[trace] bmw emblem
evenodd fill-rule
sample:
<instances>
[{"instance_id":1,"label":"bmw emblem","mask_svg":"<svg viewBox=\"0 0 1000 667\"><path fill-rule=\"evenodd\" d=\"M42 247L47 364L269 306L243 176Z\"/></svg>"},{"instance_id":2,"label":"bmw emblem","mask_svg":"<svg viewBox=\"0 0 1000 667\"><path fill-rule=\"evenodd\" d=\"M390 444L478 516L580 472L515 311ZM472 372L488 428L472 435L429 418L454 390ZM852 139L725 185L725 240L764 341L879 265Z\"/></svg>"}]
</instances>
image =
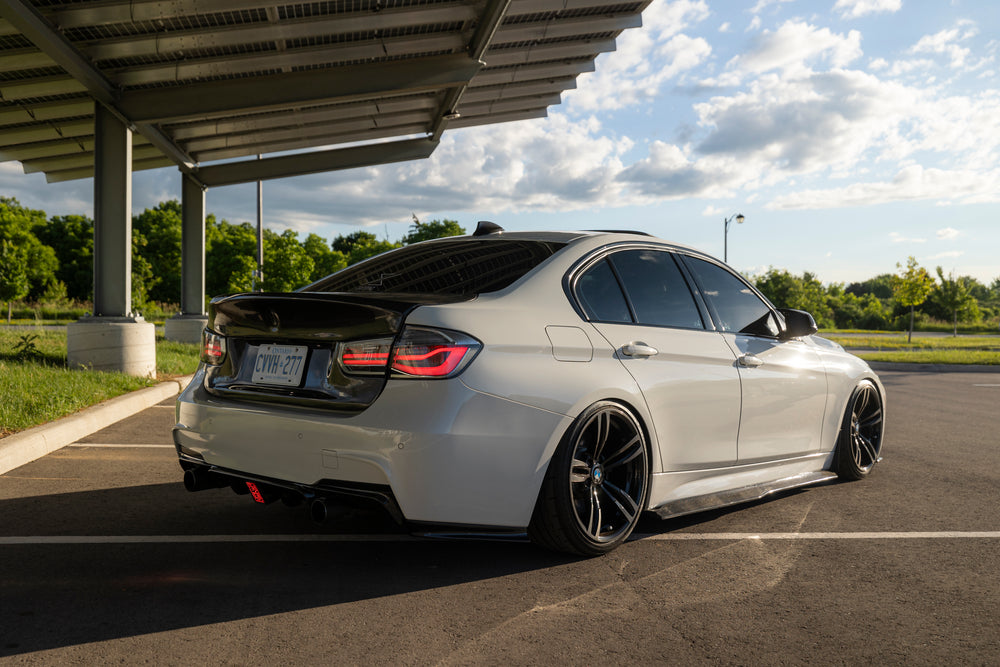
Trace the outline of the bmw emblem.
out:
<instances>
[{"instance_id":1,"label":"bmw emblem","mask_svg":"<svg viewBox=\"0 0 1000 667\"><path fill-rule=\"evenodd\" d=\"M591 474L592 480L595 485L599 485L603 482L604 476L603 468L599 465L595 465L592 470Z\"/></svg>"}]
</instances>

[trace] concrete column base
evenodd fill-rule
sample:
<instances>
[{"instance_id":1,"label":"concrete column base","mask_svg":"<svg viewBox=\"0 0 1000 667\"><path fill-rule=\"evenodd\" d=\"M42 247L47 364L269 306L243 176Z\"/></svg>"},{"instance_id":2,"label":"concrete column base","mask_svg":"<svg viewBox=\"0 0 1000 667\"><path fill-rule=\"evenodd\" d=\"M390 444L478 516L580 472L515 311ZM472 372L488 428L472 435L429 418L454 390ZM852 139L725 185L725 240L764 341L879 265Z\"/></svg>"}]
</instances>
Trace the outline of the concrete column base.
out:
<instances>
[{"instance_id":1,"label":"concrete column base","mask_svg":"<svg viewBox=\"0 0 1000 667\"><path fill-rule=\"evenodd\" d=\"M166 320L164 324L164 335L166 340L188 343L200 343L202 330L207 326L208 320L207 315L189 314L179 314Z\"/></svg>"},{"instance_id":2,"label":"concrete column base","mask_svg":"<svg viewBox=\"0 0 1000 667\"><path fill-rule=\"evenodd\" d=\"M79 366L101 371L116 371L137 376L156 377L155 325L139 317L98 317L86 316L67 326L67 342L68 364L72 369Z\"/></svg>"}]
</instances>

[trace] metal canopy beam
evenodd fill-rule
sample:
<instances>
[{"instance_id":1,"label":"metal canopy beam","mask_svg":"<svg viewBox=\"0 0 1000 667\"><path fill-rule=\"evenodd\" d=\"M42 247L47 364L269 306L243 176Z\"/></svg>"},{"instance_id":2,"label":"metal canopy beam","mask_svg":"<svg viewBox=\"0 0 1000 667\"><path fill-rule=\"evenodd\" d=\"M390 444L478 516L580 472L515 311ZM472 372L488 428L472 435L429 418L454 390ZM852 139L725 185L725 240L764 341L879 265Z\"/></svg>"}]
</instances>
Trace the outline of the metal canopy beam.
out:
<instances>
[{"instance_id":1,"label":"metal canopy beam","mask_svg":"<svg viewBox=\"0 0 1000 667\"><path fill-rule=\"evenodd\" d=\"M426 138L422 138L300 154L201 167L197 171L198 180L210 187L272 179L426 158L434 151L438 143Z\"/></svg>"},{"instance_id":2,"label":"metal canopy beam","mask_svg":"<svg viewBox=\"0 0 1000 667\"><path fill-rule=\"evenodd\" d=\"M456 54L382 63L358 65L278 74L253 78L199 83L177 88L162 88L122 93L120 107L126 116L140 122L159 122L189 118L204 118L236 112L311 103L324 100L348 100L393 93L439 89L467 83L484 64L464 54Z\"/></svg>"},{"instance_id":3,"label":"metal canopy beam","mask_svg":"<svg viewBox=\"0 0 1000 667\"><path fill-rule=\"evenodd\" d=\"M285 140L274 142L261 142L247 146L202 151L196 155L203 162L245 157L249 155L264 154L282 151L316 148L318 146L330 146L347 142L372 141L379 139L421 135L426 134L427 122L422 122L417 124L401 125L394 125L372 130L339 132L331 131L325 134L313 134L294 141Z\"/></svg>"},{"instance_id":4,"label":"metal canopy beam","mask_svg":"<svg viewBox=\"0 0 1000 667\"><path fill-rule=\"evenodd\" d=\"M116 70L111 74L117 83L124 86L214 78L236 74L254 73L296 67L323 66L339 63L361 62L416 53L456 52L463 50L466 40L459 34L425 35L400 38L386 38L340 46L319 46L281 51L269 50L247 55L232 55L198 59L190 61L170 62L124 68Z\"/></svg>"},{"instance_id":5,"label":"metal canopy beam","mask_svg":"<svg viewBox=\"0 0 1000 667\"><path fill-rule=\"evenodd\" d=\"M58 32L25 0L5 0L0 6L0 15L8 21L22 34L63 68L97 100L108 108L126 124L131 124L135 120L122 115L118 103L118 89L77 50L62 34ZM157 129L147 125L140 125L136 129L166 155L184 169L190 169L194 161Z\"/></svg>"},{"instance_id":6,"label":"metal canopy beam","mask_svg":"<svg viewBox=\"0 0 1000 667\"><path fill-rule=\"evenodd\" d=\"M424 95L385 100L299 108L289 111L274 112L257 114L230 119L188 123L168 126L170 133L179 141L197 138L250 132L268 129L337 121L427 110L435 108L438 104L433 95Z\"/></svg>"},{"instance_id":7,"label":"metal canopy beam","mask_svg":"<svg viewBox=\"0 0 1000 667\"><path fill-rule=\"evenodd\" d=\"M156 56L195 49L222 48L254 43L319 37L332 34L362 33L454 22L466 22L476 20L477 14L473 6L462 2L449 2L398 9L383 9L376 13L365 11L339 14L328 18L314 17L284 20L277 24L265 22L236 25L220 31L191 30L106 40L87 48L85 52L96 61L114 58ZM203 9L191 13L204 14Z\"/></svg>"}]
</instances>

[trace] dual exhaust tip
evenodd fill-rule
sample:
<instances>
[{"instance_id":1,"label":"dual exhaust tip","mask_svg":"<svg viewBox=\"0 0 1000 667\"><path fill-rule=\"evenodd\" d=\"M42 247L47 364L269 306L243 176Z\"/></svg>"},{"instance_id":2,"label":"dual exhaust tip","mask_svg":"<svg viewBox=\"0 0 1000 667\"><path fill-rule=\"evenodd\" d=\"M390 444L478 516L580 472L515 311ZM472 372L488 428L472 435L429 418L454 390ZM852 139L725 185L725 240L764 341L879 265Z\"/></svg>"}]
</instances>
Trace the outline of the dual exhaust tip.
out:
<instances>
[{"instance_id":1,"label":"dual exhaust tip","mask_svg":"<svg viewBox=\"0 0 1000 667\"><path fill-rule=\"evenodd\" d=\"M229 487L239 495L252 495L255 501L265 505L280 499L286 506L297 506L307 499L302 493L289 489L246 481L213 472L205 469L189 468L184 471L183 482L185 489L190 492ZM309 512L313 521L318 524L324 523L330 515L330 504L327 498L313 497L310 503Z\"/></svg>"}]
</instances>

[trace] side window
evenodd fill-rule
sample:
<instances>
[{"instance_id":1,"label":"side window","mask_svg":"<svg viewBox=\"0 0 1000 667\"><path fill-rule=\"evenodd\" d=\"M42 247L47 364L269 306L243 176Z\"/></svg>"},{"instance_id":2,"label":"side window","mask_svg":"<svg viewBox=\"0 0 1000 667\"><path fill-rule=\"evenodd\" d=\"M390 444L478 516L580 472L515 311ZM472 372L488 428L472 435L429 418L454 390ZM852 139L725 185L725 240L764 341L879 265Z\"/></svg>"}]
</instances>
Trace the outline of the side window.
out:
<instances>
[{"instance_id":1,"label":"side window","mask_svg":"<svg viewBox=\"0 0 1000 667\"><path fill-rule=\"evenodd\" d=\"M678 266L670 253L656 250L627 250L613 254L610 259L618 273L634 310L637 322L645 325L703 329L704 324L693 296Z\"/></svg>"},{"instance_id":2,"label":"side window","mask_svg":"<svg viewBox=\"0 0 1000 667\"><path fill-rule=\"evenodd\" d=\"M608 322L632 323L632 318L618 282L606 260L602 260L577 279L576 288L576 295L589 320Z\"/></svg>"},{"instance_id":3,"label":"side window","mask_svg":"<svg viewBox=\"0 0 1000 667\"><path fill-rule=\"evenodd\" d=\"M720 321L721 330L765 336L777 336L781 331L769 306L756 295L741 279L724 268L706 261L686 256L685 260L695 275L706 299L714 309Z\"/></svg>"}]
</instances>

